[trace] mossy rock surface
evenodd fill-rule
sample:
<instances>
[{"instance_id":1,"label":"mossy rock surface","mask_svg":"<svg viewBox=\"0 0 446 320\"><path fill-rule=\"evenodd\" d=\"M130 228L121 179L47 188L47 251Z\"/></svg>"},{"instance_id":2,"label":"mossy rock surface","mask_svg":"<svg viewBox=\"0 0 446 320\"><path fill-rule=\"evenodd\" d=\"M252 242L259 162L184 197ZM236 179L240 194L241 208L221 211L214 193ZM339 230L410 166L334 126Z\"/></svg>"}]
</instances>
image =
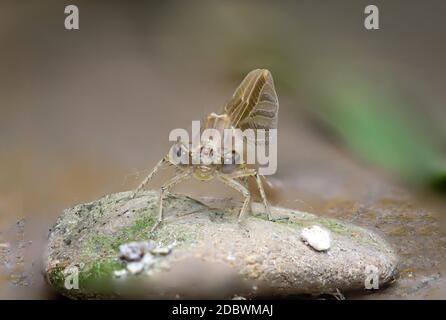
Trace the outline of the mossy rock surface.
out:
<instances>
[{"instance_id":1,"label":"mossy rock surface","mask_svg":"<svg viewBox=\"0 0 446 320\"><path fill-rule=\"evenodd\" d=\"M153 233L149 233L155 222L158 206L158 192L149 191L139 194L135 199L130 199L131 192L111 194L91 203L79 205L64 211L50 232L45 262L45 274L49 283L60 293L71 298L229 298L240 296L249 298L309 294L327 294L352 290L364 290L365 279L370 279L370 269L376 270L372 276L378 279L381 288L396 279L398 259L394 251L382 237L371 231L333 219L320 217L309 213L277 207L272 209L275 217L288 217L288 219L271 222L265 219L262 205L253 203L253 211L243 224L237 224L238 206L227 200L209 199L197 200L181 195L171 194L166 197L165 206L166 221ZM140 274L117 278L116 274L127 267L119 258L119 246L128 242L152 240L160 247L174 246L171 253L158 257L152 266ZM302 228L316 224L329 231L331 236L331 248L325 252L318 252L301 241L300 234ZM67 290L67 283L72 283L76 273L79 285Z\"/></svg>"}]
</instances>

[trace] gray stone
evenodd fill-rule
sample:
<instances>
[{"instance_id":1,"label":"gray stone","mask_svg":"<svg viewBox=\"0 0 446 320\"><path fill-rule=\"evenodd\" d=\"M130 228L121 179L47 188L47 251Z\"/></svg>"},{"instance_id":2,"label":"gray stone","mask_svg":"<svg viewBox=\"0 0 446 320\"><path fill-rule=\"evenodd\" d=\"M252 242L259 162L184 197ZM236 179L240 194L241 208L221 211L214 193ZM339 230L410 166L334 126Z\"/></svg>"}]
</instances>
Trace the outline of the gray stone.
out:
<instances>
[{"instance_id":1,"label":"gray stone","mask_svg":"<svg viewBox=\"0 0 446 320\"><path fill-rule=\"evenodd\" d=\"M62 294L72 298L118 298L123 297L152 298L193 298L274 297L306 294L319 295L366 289L364 284L372 278L379 281L380 289L392 282L398 274L398 259L394 251L382 237L371 231L333 219L295 210L272 207L274 217L289 217L272 222L266 220L262 204L253 203L253 211L243 224L236 223L239 205L226 200L206 199L206 204L186 196L171 194L166 197L164 222L152 235L149 230L154 225L158 206L158 192L147 191L130 200L130 191L109 195L94 202L65 210L50 233L45 264L45 272L48 282ZM120 249L128 249L127 243L150 240L154 243L148 258L148 266L141 260L134 275L123 271L133 262L120 259ZM318 225L331 232L331 248L327 251L319 252L308 246L300 239L302 228ZM64 286L64 270L75 265L79 270L79 289L66 290ZM132 259L145 256L131 250ZM367 270L377 270L377 274L367 274Z\"/></svg>"}]
</instances>

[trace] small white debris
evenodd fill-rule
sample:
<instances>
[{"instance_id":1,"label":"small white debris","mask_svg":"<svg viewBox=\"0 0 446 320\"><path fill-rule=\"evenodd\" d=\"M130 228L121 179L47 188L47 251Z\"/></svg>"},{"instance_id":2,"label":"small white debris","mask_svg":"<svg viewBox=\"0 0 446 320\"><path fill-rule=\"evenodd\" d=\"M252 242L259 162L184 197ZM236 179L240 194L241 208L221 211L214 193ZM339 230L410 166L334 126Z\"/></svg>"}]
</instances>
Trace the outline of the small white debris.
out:
<instances>
[{"instance_id":1,"label":"small white debris","mask_svg":"<svg viewBox=\"0 0 446 320\"><path fill-rule=\"evenodd\" d=\"M325 251L329 249L331 244L330 233L324 229L316 225L312 225L314 226L308 227L303 229L301 233L301 239L307 244L313 248L318 251Z\"/></svg>"},{"instance_id":2,"label":"small white debris","mask_svg":"<svg viewBox=\"0 0 446 320\"><path fill-rule=\"evenodd\" d=\"M10 244L8 243L0 243L0 249L5 248L6 249L10 247Z\"/></svg>"},{"instance_id":3,"label":"small white debris","mask_svg":"<svg viewBox=\"0 0 446 320\"><path fill-rule=\"evenodd\" d=\"M152 266L156 261L152 254L148 253L147 254L146 253L141 261L143 263L144 267L145 271L146 270Z\"/></svg>"},{"instance_id":4,"label":"small white debris","mask_svg":"<svg viewBox=\"0 0 446 320\"><path fill-rule=\"evenodd\" d=\"M225 258L229 261L235 261L236 259L237 258L233 255L231 254L229 255Z\"/></svg>"},{"instance_id":5,"label":"small white debris","mask_svg":"<svg viewBox=\"0 0 446 320\"><path fill-rule=\"evenodd\" d=\"M142 262L129 262L126 267L129 272L134 275L137 274L141 273L144 269L144 263Z\"/></svg>"},{"instance_id":6,"label":"small white debris","mask_svg":"<svg viewBox=\"0 0 446 320\"><path fill-rule=\"evenodd\" d=\"M171 253L172 249L173 248L167 247L162 247L158 248L155 248L151 250L151 253L155 255L167 255Z\"/></svg>"},{"instance_id":7,"label":"small white debris","mask_svg":"<svg viewBox=\"0 0 446 320\"><path fill-rule=\"evenodd\" d=\"M170 244L164 247L158 246L151 248L150 252L155 255L167 255L171 253L173 249L177 244L176 240Z\"/></svg>"},{"instance_id":8,"label":"small white debris","mask_svg":"<svg viewBox=\"0 0 446 320\"><path fill-rule=\"evenodd\" d=\"M151 253L147 253L142 257L143 258L139 261L128 262L126 266L127 270L132 274L138 274L144 271L146 271L150 269L155 263L156 259Z\"/></svg>"},{"instance_id":9,"label":"small white debris","mask_svg":"<svg viewBox=\"0 0 446 320\"><path fill-rule=\"evenodd\" d=\"M127 274L127 270L125 269L120 269L122 270L118 270L114 271L114 276L117 278L124 278Z\"/></svg>"},{"instance_id":10,"label":"small white debris","mask_svg":"<svg viewBox=\"0 0 446 320\"><path fill-rule=\"evenodd\" d=\"M156 247L154 242L152 241L142 241L140 242L132 242L121 245L119 248L120 253L119 256L121 260L130 261L137 261L141 260L144 255L152 250Z\"/></svg>"},{"instance_id":11,"label":"small white debris","mask_svg":"<svg viewBox=\"0 0 446 320\"><path fill-rule=\"evenodd\" d=\"M124 244L119 247L119 257L126 265L126 271L124 268L124 271L134 275L144 272L150 272L150 268L156 263L158 265L163 261L162 257L171 253L173 248L176 244L175 242L168 246L164 247L157 246L155 242L149 240L149 241L132 242ZM117 278L121 276L121 271L114 274Z\"/></svg>"}]
</instances>

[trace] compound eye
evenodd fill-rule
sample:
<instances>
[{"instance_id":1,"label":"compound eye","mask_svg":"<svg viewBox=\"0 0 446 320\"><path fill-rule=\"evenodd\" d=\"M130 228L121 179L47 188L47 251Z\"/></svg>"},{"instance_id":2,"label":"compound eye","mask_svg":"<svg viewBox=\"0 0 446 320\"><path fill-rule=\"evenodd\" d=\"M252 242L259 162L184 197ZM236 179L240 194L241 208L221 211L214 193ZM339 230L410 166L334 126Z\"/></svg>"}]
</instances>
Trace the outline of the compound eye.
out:
<instances>
[{"instance_id":1,"label":"compound eye","mask_svg":"<svg viewBox=\"0 0 446 320\"><path fill-rule=\"evenodd\" d=\"M170 153L170 157L173 163L179 165L184 165L189 163L189 153L187 147L182 143L175 143L171 148Z\"/></svg>"},{"instance_id":2,"label":"compound eye","mask_svg":"<svg viewBox=\"0 0 446 320\"><path fill-rule=\"evenodd\" d=\"M200 152L203 156L207 156L212 157L214 154L214 149L210 147L204 147L204 146L200 148Z\"/></svg>"},{"instance_id":3,"label":"compound eye","mask_svg":"<svg viewBox=\"0 0 446 320\"><path fill-rule=\"evenodd\" d=\"M182 146L180 145L175 145L175 152L176 156L180 158L181 157L183 153Z\"/></svg>"}]
</instances>

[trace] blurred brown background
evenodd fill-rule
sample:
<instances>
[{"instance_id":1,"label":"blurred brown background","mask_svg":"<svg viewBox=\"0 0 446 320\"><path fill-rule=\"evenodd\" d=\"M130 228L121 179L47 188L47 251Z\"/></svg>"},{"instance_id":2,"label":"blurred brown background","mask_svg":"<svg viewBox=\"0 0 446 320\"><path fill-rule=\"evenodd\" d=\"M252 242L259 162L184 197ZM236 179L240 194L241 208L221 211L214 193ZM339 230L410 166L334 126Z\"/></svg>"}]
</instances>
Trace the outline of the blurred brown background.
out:
<instances>
[{"instance_id":1,"label":"blurred brown background","mask_svg":"<svg viewBox=\"0 0 446 320\"><path fill-rule=\"evenodd\" d=\"M442 276L445 267L446 241L442 218L445 214L444 188L446 179L446 95L445 86L446 26L444 20L446 5L444 1L246 1L10 1L0 0L0 298L55 298L40 276L40 261L49 228L64 208L94 199L104 194L134 188L169 148L168 133L173 127L189 128L191 121L201 119L206 113L219 111L247 72L255 68L269 68L274 76L280 104L278 173L272 178L280 196L279 204L333 216L376 229L386 235L397 247L403 262L401 279L398 286L367 298L446 298L446 286ZM187 182L176 190L193 195L238 195L215 182L205 186L197 182ZM364 28L364 7L372 2L380 8L380 30L368 31ZM80 31L64 30L64 7L69 4L77 5L80 12ZM153 182L153 188L159 187L160 178Z\"/></svg>"}]
</instances>

